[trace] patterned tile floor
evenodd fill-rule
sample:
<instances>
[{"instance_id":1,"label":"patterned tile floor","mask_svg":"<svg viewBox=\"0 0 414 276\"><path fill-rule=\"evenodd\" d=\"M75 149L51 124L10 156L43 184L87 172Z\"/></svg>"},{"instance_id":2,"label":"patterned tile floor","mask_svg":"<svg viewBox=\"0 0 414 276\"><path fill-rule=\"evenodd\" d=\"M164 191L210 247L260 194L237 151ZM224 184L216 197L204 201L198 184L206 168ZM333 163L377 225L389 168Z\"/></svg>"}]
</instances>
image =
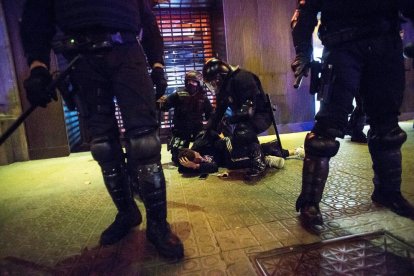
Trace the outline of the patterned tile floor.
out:
<instances>
[{"instance_id":1,"label":"patterned tile floor","mask_svg":"<svg viewBox=\"0 0 414 276\"><path fill-rule=\"evenodd\" d=\"M400 217L387 210L371 203L372 181L371 162L366 145L352 143L347 136L341 143L341 148L337 156L331 160L331 171L321 206L326 224L316 229L303 229L299 222L293 205L300 190L302 161L298 159L287 159L284 169L271 169L261 181L254 183L245 183L240 173L233 171L226 180L214 174L201 181L196 177L182 177L170 163L170 156L163 146L163 164L168 186L168 218L174 232L180 236L185 245L185 259L179 262L162 259L145 239L145 222L133 231L120 243L110 247L99 247L98 242L101 231L113 221L116 211L103 185L98 166L92 159L90 153L77 153L68 157L15 163L0 168L0 275L256 275L261 273L253 259L266 251L299 246L351 235L368 233L384 229L409 245L414 246L414 221ZM412 121L400 123L409 135L403 147L403 191L410 202L414 203L414 133ZM285 148L293 148L302 145L305 133L281 134L282 143ZM142 202L137 201L140 209L144 210ZM262 137L264 142L272 137Z\"/></svg>"}]
</instances>

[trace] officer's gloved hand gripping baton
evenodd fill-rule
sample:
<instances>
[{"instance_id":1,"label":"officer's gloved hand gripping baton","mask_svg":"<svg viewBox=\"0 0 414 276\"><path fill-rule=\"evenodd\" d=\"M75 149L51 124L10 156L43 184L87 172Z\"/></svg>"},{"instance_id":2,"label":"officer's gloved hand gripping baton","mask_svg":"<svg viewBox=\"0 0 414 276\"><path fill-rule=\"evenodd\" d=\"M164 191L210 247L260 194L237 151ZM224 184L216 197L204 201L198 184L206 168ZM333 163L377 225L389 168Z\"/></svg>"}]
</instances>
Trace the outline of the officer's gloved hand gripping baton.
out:
<instances>
[{"instance_id":1,"label":"officer's gloved hand gripping baton","mask_svg":"<svg viewBox=\"0 0 414 276\"><path fill-rule=\"evenodd\" d=\"M293 85L294 88L297 89L299 88L303 79L304 75L304 73L301 73L300 75L296 77Z\"/></svg>"},{"instance_id":2,"label":"officer's gloved hand gripping baton","mask_svg":"<svg viewBox=\"0 0 414 276\"><path fill-rule=\"evenodd\" d=\"M31 105L30 108L20 115L16 120L0 137L0 145L2 145L7 139L24 121L37 107L36 105ZM53 94L56 88L61 81L62 81L69 75L73 68L75 64L81 57L80 53L79 55L75 56L68 65L66 69L59 74L58 75L55 79L53 79L46 89L49 93L51 95Z\"/></svg>"}]
</instances>

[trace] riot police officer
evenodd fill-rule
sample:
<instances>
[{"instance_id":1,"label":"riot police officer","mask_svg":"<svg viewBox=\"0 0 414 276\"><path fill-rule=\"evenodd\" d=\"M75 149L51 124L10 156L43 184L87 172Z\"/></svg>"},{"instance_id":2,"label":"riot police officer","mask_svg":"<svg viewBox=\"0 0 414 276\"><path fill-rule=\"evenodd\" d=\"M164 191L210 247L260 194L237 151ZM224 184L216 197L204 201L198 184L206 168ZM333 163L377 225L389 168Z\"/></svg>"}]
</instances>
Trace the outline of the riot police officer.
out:
<instances>
[{"instance_id":1,"label":"riot police officer","mask_svg":"<svg viewBox=\"0 0 414 276\"><path fill-rule=\"evenodd\" d=\"M203 78L210 90L216 94L217 107L215 111L206 126L207 133L211 130L216 131L227 109L231 109L232 115L226 120L235 126L232 134L233 148L232 154L237 155L239 149L246 147L251 161L251 166L246 175L247 179L260 177L264 172L266 168L264 161L264 157L258 139L257 134L261 133L269 128L271 124L271 116L266 109L266 102L267 100L259 79L255 74L241 68L232 66L221 60L216 58L212 58L205 63L203 69ZM244 149L239 152L246 152ZM232 158L237 158L237 156L232 156Z\"/></svg>"},{"instance_id":2,"label":"riot police officer","mask_svg":"<svg viewBox=\"0 0 414 276\"><path fill-rule=\"evenodd\" d=\"M163 66L163 43L152 8L152 0L101 1L93 0L78 1L72 0L27 0L24 7L21 25L21 36L24 50L31 70L29 78L24 82L28 100L33 105L45 107L51 101L51 95L45 93L45 87L50 83L49 64L50 45L57 29L64 35L56 38L63 54L67 58L82 54L71 74L72 81L80 88L78 94L82 108L79 108L91 136L91 154L101 167L105 185L118 211L114 221L102 234L99 242L103 245L114 244L126 236L131 229L143 221L131 192L130 177L138 186L133 190L139 190L145 206L147 218L146 234L148 239L164 257L183 258L183 246L178 237L171 232L167 219L166 184L160 160L161 145L158 135L153 81L156 86L158 96L164 92L166 87ZM114 96L120 109L125 129L126 146L126 157L121 146L117 122L114 111ZM147 60L152 69L152 82L147 70ZM142 32L142 48L136 36Z\"/></svg>"},{"instance_id":3,"label":"riot police officer","mask_svg":"<svg viewBox=\"0 0 414 276\"><path fill-rule=\"evenodd\" d=\"M414 1L410 0L395 1L391 0L344 1L340 0L300 0L292 20L292 33L296 54L292 67L295 77L307 76L312 56L312 33L317 23L317 15L320 11L319 36L324 46L322 74L319 93L322 100L320 109L315 118L315 125L305 139L305 155L302 179L302 190L295 207L300 213L300 218L304 223L315 224L323 224L319 205L328 175L330 158L337 154L340 145L336 138L343 138L348 116L352 109L352 101L359 90L363 103L363 108L367 115L370 128L368 135L368 145L373 164L374 176L374 190L371 198L374 202L387 207L399 215L414 218L414 209L401 194L401 147L407 138L406 133L398 126L398 118L405 82L401 39L399 35L400 26L399 13L414 19Z\"/></svg>"},{"instance_id":4,"label":"riot police officer","mask_svg":"<svg viewBox=\"0 0 414 276\"><path fill-rule=\"evenodd\" d=\"M168 147L171 151L173 162L178 165L178 154L180 149L184 148L188 148L190 143L203 128L203 121L208 120L213 109L212 105L207 97L202 85L202 76L200 72L194 71L190 71L185 74L184 84L185 82L185 89L160 98L158 102L162 111L167 111L172 108L174 108L174 112L172 133L172 137L169 143Z\"/></svg>"}]
</instances>

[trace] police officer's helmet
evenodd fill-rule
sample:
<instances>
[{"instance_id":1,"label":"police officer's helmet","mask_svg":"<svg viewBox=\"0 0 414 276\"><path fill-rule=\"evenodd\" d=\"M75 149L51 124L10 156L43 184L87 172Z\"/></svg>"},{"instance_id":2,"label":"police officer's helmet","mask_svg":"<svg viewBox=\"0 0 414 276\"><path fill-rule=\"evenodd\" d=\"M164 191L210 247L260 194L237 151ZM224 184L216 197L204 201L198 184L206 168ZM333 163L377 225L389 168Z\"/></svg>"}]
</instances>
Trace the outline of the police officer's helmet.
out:
<instances>
[{"instance_id":1,"label":"police officer's helmet","mask_svg":"<svg viewBox=\"0 0 414 276\"><path fill-rule=\"evenodd\" d=\"M202 85L202 74L200 72L193 70L188 72L185 75L185 84L186 86L189 80L193 81L198 82L199 85Z\"/></svg>"},{"instance_id":2,"label":"police officer's helmet","mask_svg":"<svg viewBox=\"0 0 414 276\"><path fill-rule=\"evenodd\" d=\"M217 93L220 88L221 85L226 78L228 74L232 71L232 67L228 64L221 60L216 58L211 58L213 59L210 59L204 64L203 69L203 78L208 87L212 92Z\"/></svg>"},{"instance_id":3,"label":"police officer's helmet","mask_svg":"<svg viewBox=\"0 0 414 276\"><path fill-rule=\"evenodd\" d=\"M205 82L209 82L217 78L217 75L227 75L231 70L231 66L223 61L217 58L212 58L208 60L207 60L203 67L203 78Z\"/></svg>"}]
</instances>

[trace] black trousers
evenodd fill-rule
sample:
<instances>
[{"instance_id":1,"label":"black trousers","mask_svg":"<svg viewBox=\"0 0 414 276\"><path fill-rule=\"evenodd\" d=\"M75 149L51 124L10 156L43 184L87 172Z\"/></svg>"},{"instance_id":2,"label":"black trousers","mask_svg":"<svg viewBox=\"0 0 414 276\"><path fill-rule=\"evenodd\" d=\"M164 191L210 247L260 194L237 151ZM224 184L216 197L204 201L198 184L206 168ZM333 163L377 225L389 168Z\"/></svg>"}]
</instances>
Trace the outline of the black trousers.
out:
<instances>
[{"instance_id":1,"label":"black trousers","mask_svg":"<svg viewBox=\"0 0 414 276\"><path fill-rule=\"evenodd\" d=\"M398 33L383 35L353 42L348 42L338 46L324 49L323 59L325 65L332 64L333 71L329 91L329 95L321 104L320 110L315 117L316 121L313 132L323 136L343 137L349 114L353 110L352 102L354 97L359 93L362 99L363 109L367 115L371 128L393 126L398 123L399 110L401 105L405 82L405 76L402 52L402 42Z\"/></svg>"},{"instance_id":2,"label":"black trousers","mask_svg":"<svg viewBox=\"0 0 414 276\"><path fill-rule=\"evenodd\" d=\"M80 90L79 94L83 112L83 116L88 130L92 138L104 136L119 137L118 126L115 114L115 108L114 97L121 111L123 123L125 130L125 137L132 137L158 128L155 104L155 94L152 81L149 77L146 60L142 47L137 42L132 44L116 45L112 49L90 54L85 54L76 67L71 76L74 82L79 86Z\"/></svg>"}]
</instances>

